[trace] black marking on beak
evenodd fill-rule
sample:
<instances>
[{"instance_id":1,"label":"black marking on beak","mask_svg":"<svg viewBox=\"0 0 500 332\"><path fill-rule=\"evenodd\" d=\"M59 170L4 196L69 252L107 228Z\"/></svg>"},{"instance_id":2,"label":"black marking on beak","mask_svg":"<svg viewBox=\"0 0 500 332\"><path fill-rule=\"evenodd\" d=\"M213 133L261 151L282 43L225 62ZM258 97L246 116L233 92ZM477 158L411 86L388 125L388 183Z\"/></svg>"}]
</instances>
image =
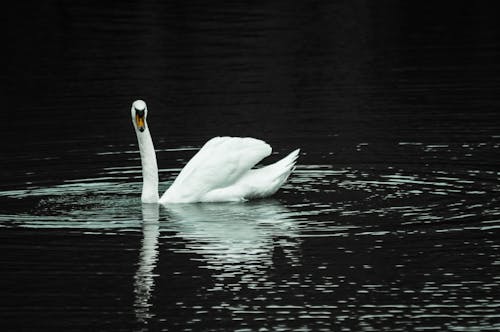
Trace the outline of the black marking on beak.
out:
<instances>
[{"instance_id":1,"label":"black marking on beak","mask_svg":"<svg viewBox=\"0 0 500 332\"><path fill-rule=\"evenodd\" d=\"M140 117L144 117L145 112L144 109L140 110L136 108L135 107L136 114Z\"/></svg>"},{"instance_id":2,"label":"black marking on beak","mask_svg":"<svg viewBox=\"0 0 500 332\"><path fill-rule=\"evenodd\" d=\"M145 129L145 114L144 110L137 110L136 108L136 112L135 119L136 125L140 132L143 132Z\"/></svg>"}]
</instances>

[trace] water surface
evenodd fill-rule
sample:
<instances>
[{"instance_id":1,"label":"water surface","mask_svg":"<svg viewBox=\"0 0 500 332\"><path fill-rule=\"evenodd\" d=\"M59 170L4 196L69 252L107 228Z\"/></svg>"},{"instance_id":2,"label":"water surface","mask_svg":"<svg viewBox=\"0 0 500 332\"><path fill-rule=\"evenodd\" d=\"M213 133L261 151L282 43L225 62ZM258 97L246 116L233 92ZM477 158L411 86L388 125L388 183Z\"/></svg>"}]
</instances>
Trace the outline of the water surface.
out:
<instances>
[{"instance_id":1,"label":"water surface","mask_svg":"<svg viewBox=\"0 0 500 332\"><path fill-rule=\"evenodd\" d=\"M495 17L482 7L441 9L395 5L317 3L294 6L238 3L222 6L144 2L140 4L82 4L59 1L16 10L25 19L11 26L7 92L8 124L3 132L0 196L0 248L2 264L1 324L15 330L158 330L397 331L415 330L486 331L499 329L500 193L498 161L500 147L498 42L495 36ZM218 135L254 136L264 139L275 148L267 163L273 162L299 146L302 150L297 169L283 188L272 198L244 203L160 205L140 203L141 179L140 161L129 112L132 100L143 97L149 104L149 120L160 168L161 191L165 190L192 155L209 138Z\"/></svg>"}]
</instances>

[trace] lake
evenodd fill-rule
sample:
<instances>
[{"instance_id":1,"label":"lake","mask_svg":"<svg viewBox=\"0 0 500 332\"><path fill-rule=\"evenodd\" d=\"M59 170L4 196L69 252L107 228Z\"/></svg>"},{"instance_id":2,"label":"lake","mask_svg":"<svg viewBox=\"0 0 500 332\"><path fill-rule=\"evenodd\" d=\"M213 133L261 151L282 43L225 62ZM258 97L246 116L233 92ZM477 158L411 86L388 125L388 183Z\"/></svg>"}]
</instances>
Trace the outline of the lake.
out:
<instances>
[{"instance_id":1,"label":"lake","mask_svg":"<svg viewBox=\"0 0 500 332\"><path fill-rule=\"evenodd\" d=\"M500 330L500 118L500 47L496 14L477 3L444 8L432 4L370 3L365 2L255 3L212 4L150 1L117 3L50 1L13 5L7 16L7 72L3 75L4 106L0 176L1 327L8 330L205 331L491 331ZM141 205L141 167L137 143L130 119L130 103L139 98L148 102L149 122L158 159L161 192L167 189L180 170L208 138L221 135L258 137L271 144L274 153L262 163L272 163L298 147L301 151L297 168L280 191L270 198L240 203Z\"/></svg>"}]
</instances>

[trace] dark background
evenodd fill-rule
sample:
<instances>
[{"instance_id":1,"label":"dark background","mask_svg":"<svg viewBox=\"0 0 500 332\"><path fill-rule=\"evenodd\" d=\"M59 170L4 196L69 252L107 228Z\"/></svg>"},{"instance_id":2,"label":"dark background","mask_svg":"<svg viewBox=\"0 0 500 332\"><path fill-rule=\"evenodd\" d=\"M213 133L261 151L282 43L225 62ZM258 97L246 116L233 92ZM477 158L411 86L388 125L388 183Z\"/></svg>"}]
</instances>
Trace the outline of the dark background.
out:
<instances>
[{"instance_id":1,"label":"dark background","mask_svg":"<svg viewBox=\"0 0 500 332\"><path fill-rule=\"evenodd\" d=\"M4 93L7 100L3 135L21 143L50 138L68 140L87 136L89 132L100 133L104 142L133 138L128 131L128 110L133 99L144 98L154 113L153 134L169 136L199 136L196 140L216 134L249 135L272 139L292 134L314 136L318 132L340 133L355 139L394 135L399 137L420 135L419 126L435 126L443 122L459 122L460 136L497 124L499 81L499 33L497 17L489 6L481 2L447 2L431 3L388 1L375 3L366 1L250 2L213 3L174 1L162 2L66 1L22 2L12 3L5 14L7 39L4 43Z\"/></svg>"}]
</instances>

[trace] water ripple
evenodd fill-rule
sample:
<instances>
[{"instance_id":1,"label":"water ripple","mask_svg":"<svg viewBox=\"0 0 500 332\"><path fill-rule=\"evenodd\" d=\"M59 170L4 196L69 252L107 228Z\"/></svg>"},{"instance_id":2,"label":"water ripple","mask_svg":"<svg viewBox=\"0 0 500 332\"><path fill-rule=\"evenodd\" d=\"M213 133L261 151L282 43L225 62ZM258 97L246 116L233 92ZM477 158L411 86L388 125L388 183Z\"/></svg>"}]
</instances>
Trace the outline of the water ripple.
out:
<instances>
[{"instance_id":1,"label":"water ripple","mask_svg":"<svg viewBox=\"0 0 500 332\"><path fill-rule=\"evenodd\" d=\"M428 330L439 330L441 320L447 318L450 328L460 330L496 320L499 303L491 294L498 292L500 281L494 272L500 264L500 247L494 237L500 226L498 195L484 195L485 191L499 193L498 174L480 170L460 172L428 171L419 172L390 168L385 169L344 167L336 169L331 165L299 165L290 180L274 199L243 203L170 205L164 207L140 203L140 168L127 166L107 167L96 177L71 180L59 185L47 186L32 184L29 188L4 190L0 194L3 205L0 215L0 225L3 229L72 230L86 235L123 236L130 234L143 234L134 279L134 310L137 321L146 324L159 315L154 304L156 289L164 278L200 280L201 274L186 275L186 263L208 272L211 281L199 295L206 299L197 306L178 300L175 305L181 310L194 310L198 318L228 311L235 322L257 321L272 315L276 329L286 330L300 322L310 322L320 330L330 330L332 319L343 325L355 318L361 329L376 330L388 322L398 322L393 330L406 330L410 321L419 321ZM165 250L178 257L183 257L183 264L174 266L168 272L161 269L161 253ZM179 170L175 168L161 169L161 177L171 179ZM226 303L207 301L224 295ZM186 324L195 326L203 320L194 318ZM482 269L482 281L476 280L476 269ZM367 298L378 298L377 305L367 304ZM229 298L223 294L241 294ZM473 323L464 326L463 319Z\"/></svg>"}]
</instances>

